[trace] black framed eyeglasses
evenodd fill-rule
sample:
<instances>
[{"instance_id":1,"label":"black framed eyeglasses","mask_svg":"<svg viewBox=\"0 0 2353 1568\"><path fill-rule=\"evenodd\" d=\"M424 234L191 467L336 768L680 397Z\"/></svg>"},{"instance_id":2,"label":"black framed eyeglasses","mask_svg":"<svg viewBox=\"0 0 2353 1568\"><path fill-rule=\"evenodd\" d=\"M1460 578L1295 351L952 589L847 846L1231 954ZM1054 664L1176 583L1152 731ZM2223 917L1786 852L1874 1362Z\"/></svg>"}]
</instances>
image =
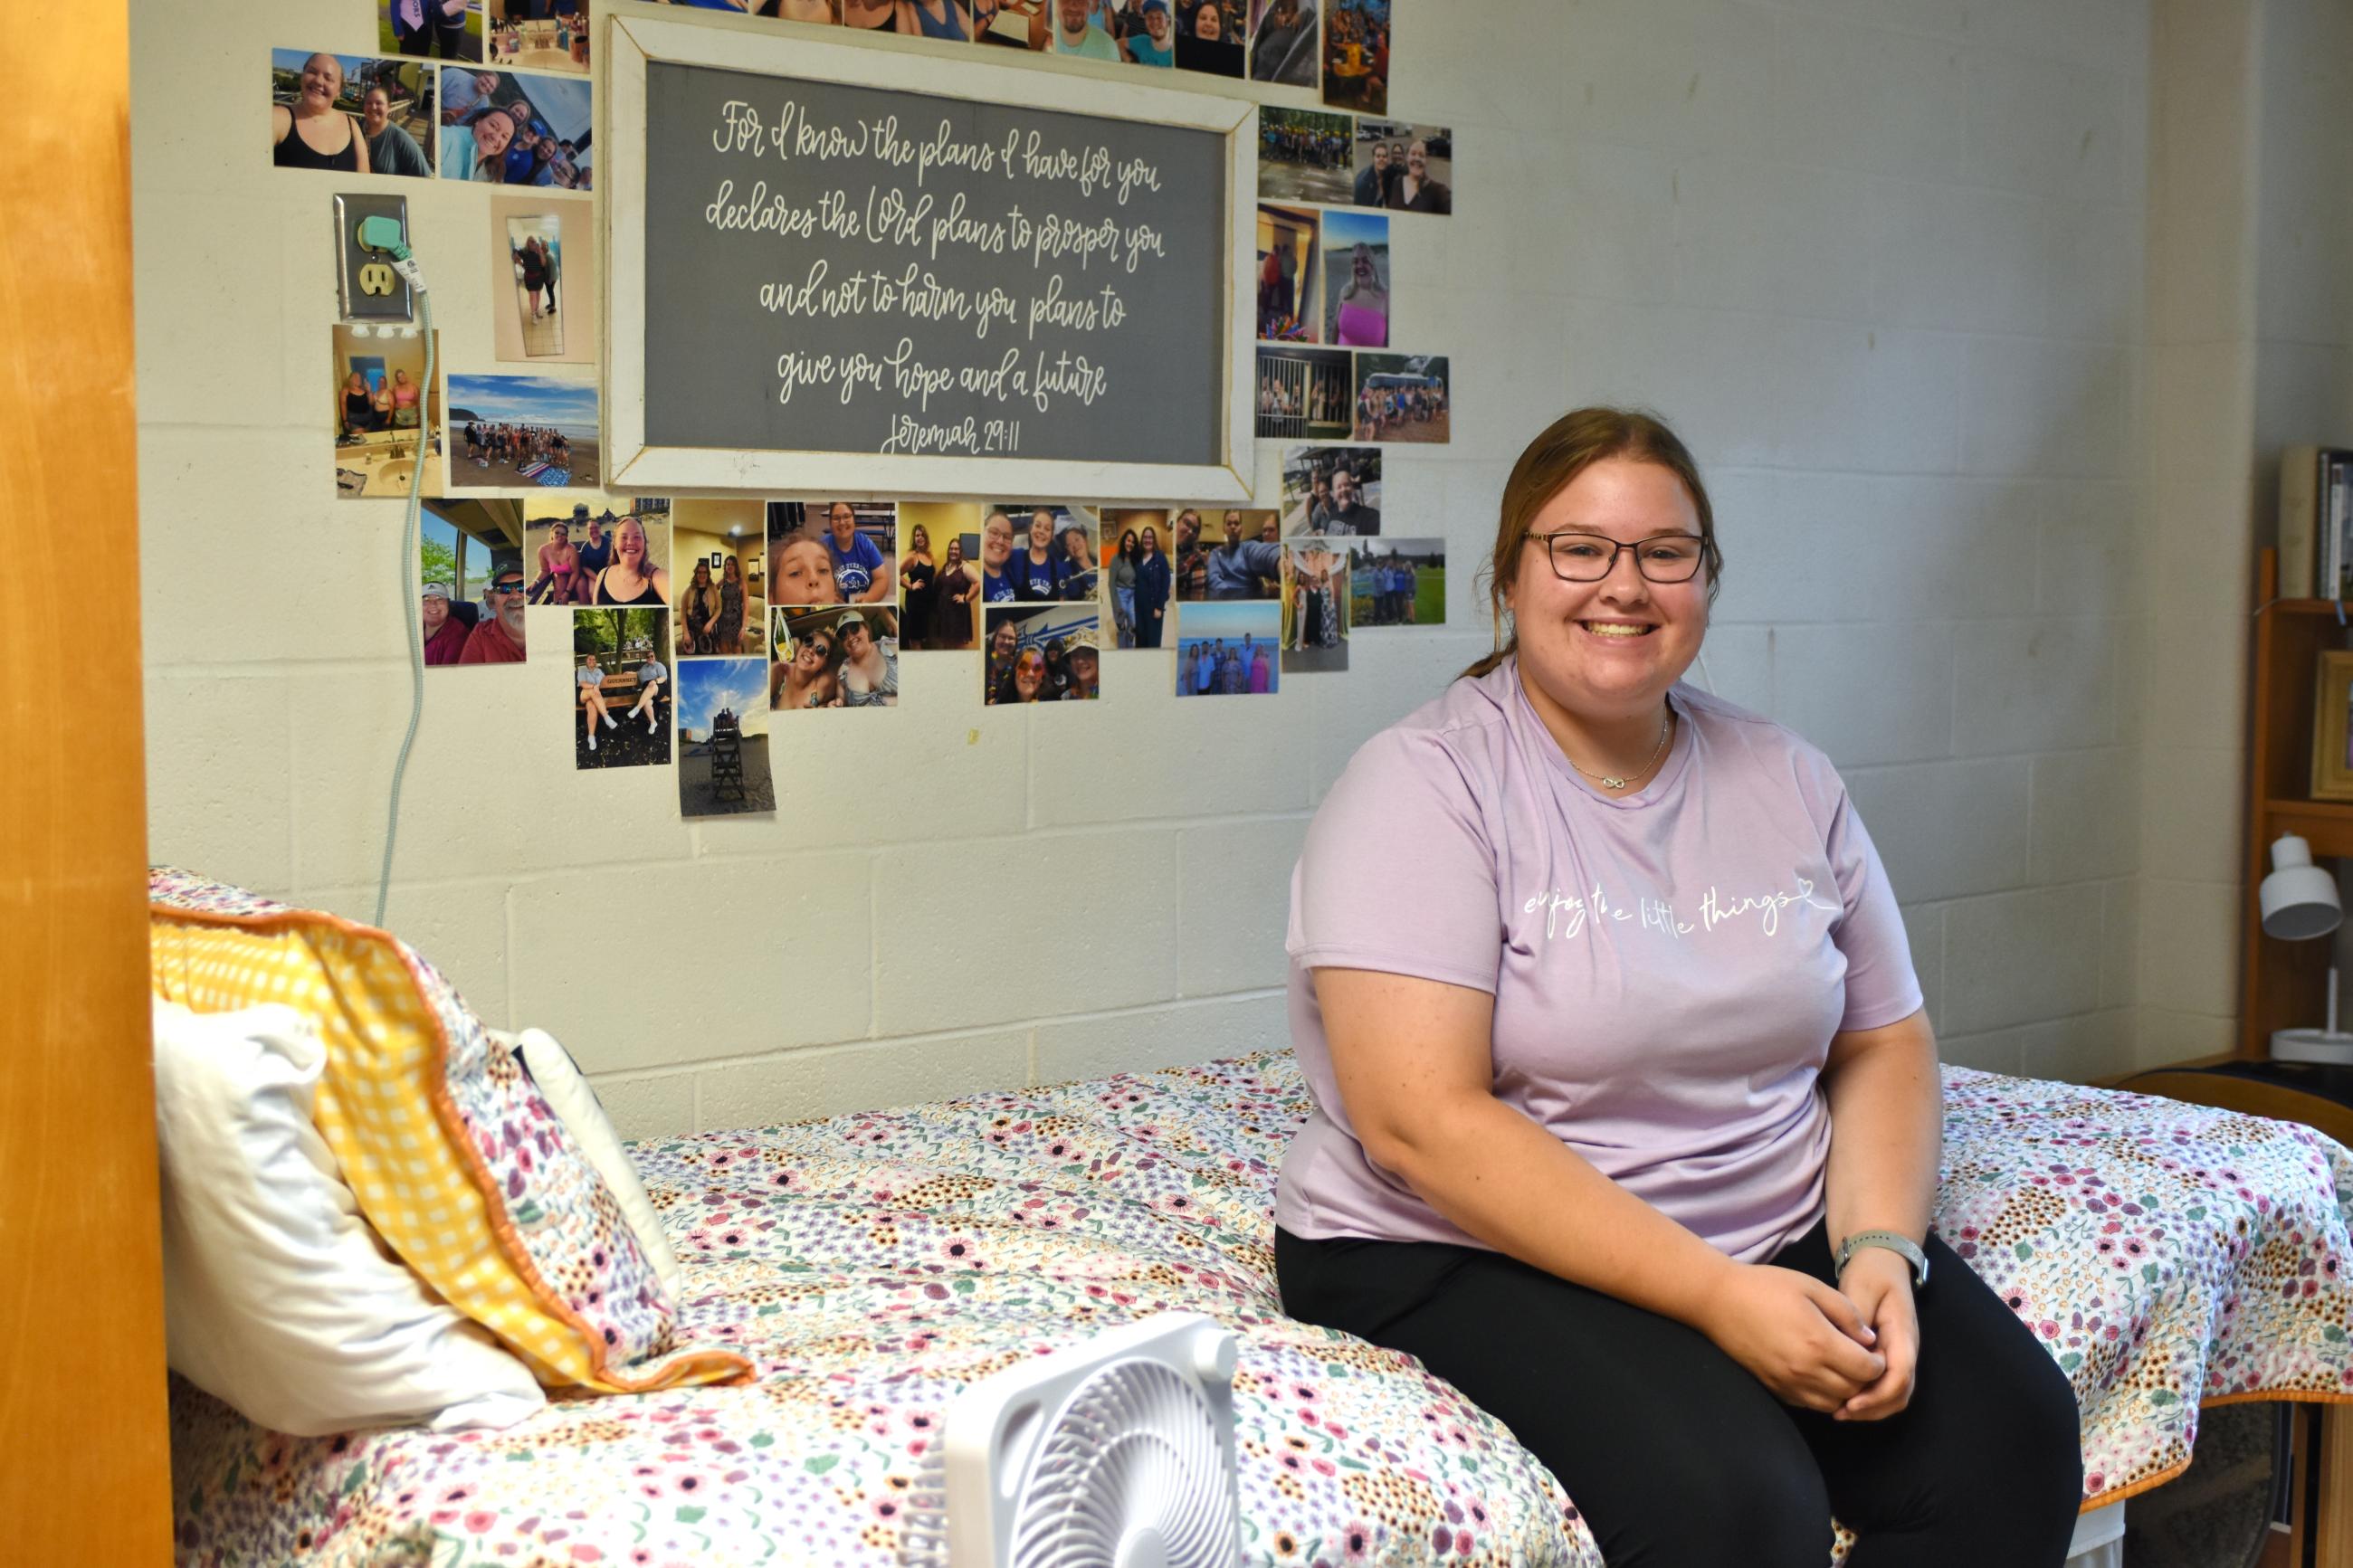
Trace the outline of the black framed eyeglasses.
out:
<instances>
[{"instance_id":1,"label":"black framed eyeglasses","mask_svg":"<svg viewBox=\"0 0 2353 1568\"><path fill-rule=\"evenodd\" d=\"M1640 574L1652 584L1680 584L1692 580L1703 561L1703 542L1698 535L1683 533L1662 534L1629 543L1584 531L1561 531L1547 534L1529 534L1530 541L1544 542L1556 576L1568 582L1596 582L1609 576L1620 551L1632 552Z\"/></svg>"}]
</instances>

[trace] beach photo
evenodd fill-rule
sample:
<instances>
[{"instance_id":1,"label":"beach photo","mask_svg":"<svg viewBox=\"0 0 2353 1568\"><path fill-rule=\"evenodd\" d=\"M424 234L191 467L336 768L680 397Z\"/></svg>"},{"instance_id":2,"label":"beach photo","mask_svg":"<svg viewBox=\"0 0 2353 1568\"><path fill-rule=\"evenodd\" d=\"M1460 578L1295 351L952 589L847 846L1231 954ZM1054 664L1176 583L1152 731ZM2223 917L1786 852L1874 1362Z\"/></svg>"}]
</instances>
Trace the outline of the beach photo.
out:
<instances>
[{"instance_id":1,"label":"beach photo","mask_svg":"<svg viewBox=\"0 0 2353 1568\"><path fill-rule=\"evenodd\" d=\"M432 176L433 126L429 103L429 67L410 61L290 49L271 50L271 131L273 163L278 167L422 177Z\"/></svg>"},{"instance_id":2,"label":"beach photo","mask_svg":"<svg viewBox=\"0 0 2353 1568\"><path fill-rule=\"evenodd\" d=\"M1352 123L1349 115L1318 110L1261 106L1259 112L1259 196L1264 199L1345 204L1351 199Z\"/></svg>"},{"instance_id":3,"label":"beach photo","mask_svg":"<svg viewBox=\"0 0 2353 1568\"><path fill-rule=\"evenodd\" d=\"M537 75L523 77L495 69L450 67L440 70L438 88L439 176L445 179L585 192L592 188L592 90L588 81Z\"/></svg>"},{"instance_id":4,"label":"beach photo","mask_svg":"<svg viewBox=\"0 0 2353 1568\"><path fill-rule=\"evenodd\" d=\"M980 585L977 561L984 507L971 502L902 502L898 508L898 527L902 541L896 568L900 595L902 647L908 649L958 650L973 647L977 636Z\"/></svg>"},{"instance_id":5,"label":"beach photo","mask_svg":"<svg viewBox=\"0 0 2353 1568\"><path fill-rule=\"evenodd\" d=\"M426 495L439 495L447 485L439 437L439 390L426 382L427 341L413 329L340 325L332 328L332 395L335 486L339 500L403 497L408 493L420 447L431 440L421 489Z\"/></svg>"},{"instance_id":6,"label":"beach photo","mask_svg":"<svg viewBox=\"0 0 2353 1568\"><path fill-rule=\"evenodd\" d=\"M668 658L668 614L659 608L613 608L572 611L575 769L668 765L671 760L670 716L675 699Z\"/></svg>"},{"instance_id":7,"label":"beach photo","mask_svg":"<svg viewBox=\"0 0 2353 1568\"><path fill-rule=\"evenodd\" d=\"M680 658L766 655L765 503L755 500L675 500L670 511L673 560L671 592Z\"/></svg>"},{"instance_id":8,"label":"beach photo","mask_svg":"<svg viewBox=\"0 0 2353 1568\"><path fill-rule=\"evenodd\" d=\"M1256 210L1255 285L1257 336L1271 342L1316 342L1321 324L1315 303L1321 256L1319 217L1314 210L1261 204Z\"/></svg>"},{"instance_id":9,"label":"beach photo","mask_svg":"<svg viewBox=\"0 0 2353 1568\"><path fill-rule=\"evenodd\" d=\"M534 488L596 488L599 480L598 405L595 383L522 374L454 374L448 377L449 440L455 455L450 488L456 491L528 491Z\"/></svg>"},{"instance_id":10,"label":"beach photo","mask_svg":"<svg viewBox=\"0 0 2353 1568\"><path fill-rule=\"evenodd\" d=\"M1278 513L1273 510L1221 508L1203 509L1189 506L1175 510L1170 522L1176 591L1179 601L1276 599L1281 594L1281 556Z\"/></svg>"},{"instance_id":11,"label":"beach photo","mask_svg":"<svg viewBox=\"0 0 2353 1568\"><path fill-rule=\"evenodd\" d=\"M1377 534L1381 531L1382 452L1377 447L1289 447L1283 456L1283 536L1310 533Z\"/></svg>"},{"instance_id":12,"label":"beach photo","mask_svg":"<svg viewBox=\"0 0 2353 1568\"><path fill-rule=\"evenodd\" d=\"M448 61L482 62L487 52L484 0L375 0L379 49L386 53L412 57L430 57Z\"/></svg>"},{"instance_id":13,"label":"beach photo","mask_svg":"<svg viewBox=\"0 0 2353 1568\"><path fill-rule=\"evenodd\" d=\"M1405 539L1384 537L1356 545L1350 569L1351 629L1408 626L1421 626L1444 625L1446 541L1438 538Z\"/></svg>"},{"instance_id":14,"label":"beach photo","mask_svg":"<svg viewBox=\"0 0 2353 1568\"><path fill-rule=\"evenodd\" d=\"M1364 442L1444 444L1451 439L1451 376L1447 356L1360 353L1356 356L1353 440Z\"/></svg>"},{"instance_id":15,"label":"beach photo","mask_svg":"<svg viewBox=\"0 0 2353 1568\"><path fill-rule=\"evenodd\" d=\"M1282 607L1277 599L1260 602L1196 603L1181 606L1176 630L1176 694L1180 697L1271 694L1279 690Z\"/></svg>"},{"instance_id":16,"label":"beach photo","mask_svg":"<svg viewBox=\"0 0 2353 1568\"><path fill-rule=\"evenodd\" d=\"M1108 588L1112 646L1121 648L1163 646L1176 588L1168 510L1120 508L1102 511L1102 571Z\"/></svg>"},{"instance_id":17,"label":"beach photo","mask_svg":"<svg viewBox=\"0 0 2353 1568\"><path fill-rule=\"evenodd\" d=\"M1310 537L1288 542L1285 547L1283 596L1282 602L1282 664L1284 674L1340 671L1348 668L1347 645L1352 601L1349 542Z\"/></svg>"},{"instance_id":18,"label":"beach photo","mask_svg":"<svg viewBox=\"0 0 2353 1568\"><path fill-rule=\"evenodd\" d=\"M498 66L581 75L590 73L589 0L480 0L486 8L491 61Z\"/></svg>"},{"instance_id":19,"label":"beach photo","mask_svg":"<svg viewBox=\"0 0 2353 1568\"><path fill-rule=\"evenodd\" d=\"M1319 307L1322 342L1340 347L1381 349L1389 342L1389 217L1351 211L1335 211L1322 214L1322 282Z\"/></svg>"},{"instance_id":20,"label":"beach photo","mask_svg":"<svg viewBox=\"0 0 2353 1568\"><path fill-rule=\"evenodd\" d=\"M1379 115L1387 112L1391 28L1390 0L1324 0L1322 96L1327 105L1361 113Z\"/></svg>"},{"instance_id":21,"label":"beach photo","mask_svg":"<svg viewBox=\"0 0 2353 1568\"><path fill-rule=\"evenodd\" d=\"M990 606L987 611L984 701L987 705L1098 699L1103 630L1100 608L1091 604Z\"/></svg>"},{"instance_id":22,"label":"beach photo","mask_svg":"<svg viewBox=\"0 0 2353 1568\"><path fill-rule=\"evenodd\" d=\"M1353 205L1442 216L1451 214L1451 132L1450 128L1367 118L1356 121Z\"/></svg>"},{"instance_id":23,"label":"beach photo","mask_svg":"<svg viewBox=\"0 0 2353 1568\"><path fill-rule=\"evenodd\" d=\"M523 555L528 575L527 598L533 605L660 606L666 603L671 579L672 546L667 511L641 498L618 498L567 491L535 491L523 499Z\"/></svg>"},{"instance_id":24,"label":"beach photo","mask_svg":"<svg viewBox=\"0 0 2353 1568\"><path fill-rule=\"evenodd\" d=\"M815 499L765 502L765 521L767 579L774 588L769 602L786 608L831 604L895 605L897 595L897 511L894 502Z\"/></svg>"},{"instance_id":25,"label":"beach photo","mask_svg":"<svg viewBox=\"0 0 2353 1568\"><path fill-rule=\"evenodd\" d=\"M776 711L834 708L885 708L898 705L901 617L888 606L828 606L774 610L770 630L776 653L768 671L770 708Z\"/></svg>"},{"instance_id":26,"label":"beach photo","mask_svg":"<svg viewBox=\"0 0 2353 1568\"><path fill-rule=\"evenodd\" d=\"M776 800L768 752L768 707L763 689L767 667L765 658L744 658L681 660L674 668L681 815L687 819L776 811Z\"/></svg>"},{"instance_id":27,"label":"beach photo","mask_svg":"<svg viewBox=\"0 0 2353 1568\"><path fill-rule=\"evenodd\" d=\"M1317 0L1250 0L1249 76L1257 82L1314 89L1318 73Z\"/></svg>"},{"instance_id":28,"label":"beach photo","mask_svg":"<svg viewBox=\"0 0 2353 1568\"><path fill-rule=\"evenodd\" d=\"M494 357L506 363L597 363L599 336L596 321L596 226L592 208L559 197L501 194L491 197L487 228Z\"/></svg>"},{"instance_id":29,"label":"beach photo","mask_svg":"<svg viewBox=\"0 0 2353 1568\"><path fill-rule=\"evenodd\" d=\"M1348 351L1261 345L1257 350L1256 435L1261 439L1344 440L1350 437L1354 371Z\"/></svg>"}]
</instances>

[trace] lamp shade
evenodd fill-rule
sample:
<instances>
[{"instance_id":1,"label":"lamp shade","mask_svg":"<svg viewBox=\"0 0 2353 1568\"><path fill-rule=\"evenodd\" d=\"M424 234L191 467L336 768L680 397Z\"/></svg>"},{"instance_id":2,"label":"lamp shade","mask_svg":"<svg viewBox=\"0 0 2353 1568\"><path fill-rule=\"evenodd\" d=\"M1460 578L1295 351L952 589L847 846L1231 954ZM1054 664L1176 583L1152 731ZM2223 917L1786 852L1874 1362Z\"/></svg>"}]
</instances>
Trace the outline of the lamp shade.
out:
<instances>
[{"instance_id":1,"label":"lamp shade","mask_svg":"<svg viewBox=\"0 0 2353 1568\"><path fill-rule=\"evenodd\" d=\"M2322 937L2335 931L2342 921L2342 909L2335 877L2312 864L2309 843L2300 836L2290 834L2280 837L2271 847L2274 868L2258 889L2263 931L2274 938L2295 941Z\"/></svg>"}]
</instances>

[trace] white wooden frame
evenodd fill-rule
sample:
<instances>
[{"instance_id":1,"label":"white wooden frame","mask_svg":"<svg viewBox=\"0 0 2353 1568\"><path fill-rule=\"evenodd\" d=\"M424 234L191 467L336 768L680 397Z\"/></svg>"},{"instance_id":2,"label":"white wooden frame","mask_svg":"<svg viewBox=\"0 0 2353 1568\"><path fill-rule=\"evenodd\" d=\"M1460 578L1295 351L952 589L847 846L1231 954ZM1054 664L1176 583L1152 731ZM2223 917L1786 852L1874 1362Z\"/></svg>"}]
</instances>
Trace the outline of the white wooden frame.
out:
<instances>
[{"instance_id":1,"label":"white wooden frame","mask_svg":"<svg viewBox=\"0 0 2353 1568\"><path fill-rule=\"evenodd\" d=\"M795 28L703 10L684 13L619 0L598 7L595 111L598 209L602 218L605 336L601 390L606 489L632 493L810 493L936 500L1018 493L1092 501L1248 502L1253 487L1255 303L1252 289L1256 209L1255 102L1148 85L1108 72L1055 71L1051 107L1076 113L1209 130L1226 138L1227 227L1220 458L1209 464L1178 464L657 447L646 443L645 367L647 64L668 61L1031 107L1041 86L1034 68L994 63L981 47Z\"/></svg>"}]
</instances>

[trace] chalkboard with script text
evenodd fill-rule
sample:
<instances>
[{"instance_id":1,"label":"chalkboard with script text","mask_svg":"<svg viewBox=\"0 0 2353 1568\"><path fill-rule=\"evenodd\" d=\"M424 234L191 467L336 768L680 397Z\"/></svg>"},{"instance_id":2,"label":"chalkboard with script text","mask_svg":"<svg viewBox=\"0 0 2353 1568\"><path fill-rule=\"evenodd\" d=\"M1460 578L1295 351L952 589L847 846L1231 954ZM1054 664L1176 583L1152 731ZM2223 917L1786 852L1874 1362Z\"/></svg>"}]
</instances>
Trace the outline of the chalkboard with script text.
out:
<instances>
[{"instance_id":1,"label":"chalkboard with script text","mask_svg":"<svg viewBox=\"0 0 2353 1568\"><path fill-rule=\"evenodd\" d=\"M791 473L763 455L827 457L805 468L839 480L851 457L905 490L909 458L982 460L1068 479L1077 473L1248 468L1232 448L1236 289L1249 282L1248 238L1236 242L1233 136L1214 129L1048 107L1074 97L1065 78L975 62L965 72L994 78L986 99L842 78L839 68L803 76L654 57L642 65L642 447L737 455L742 470L772 484ZM897 74L878 51L830 47L835 62L851 54L870 79Z\"/></svg>"}]
</instances>

